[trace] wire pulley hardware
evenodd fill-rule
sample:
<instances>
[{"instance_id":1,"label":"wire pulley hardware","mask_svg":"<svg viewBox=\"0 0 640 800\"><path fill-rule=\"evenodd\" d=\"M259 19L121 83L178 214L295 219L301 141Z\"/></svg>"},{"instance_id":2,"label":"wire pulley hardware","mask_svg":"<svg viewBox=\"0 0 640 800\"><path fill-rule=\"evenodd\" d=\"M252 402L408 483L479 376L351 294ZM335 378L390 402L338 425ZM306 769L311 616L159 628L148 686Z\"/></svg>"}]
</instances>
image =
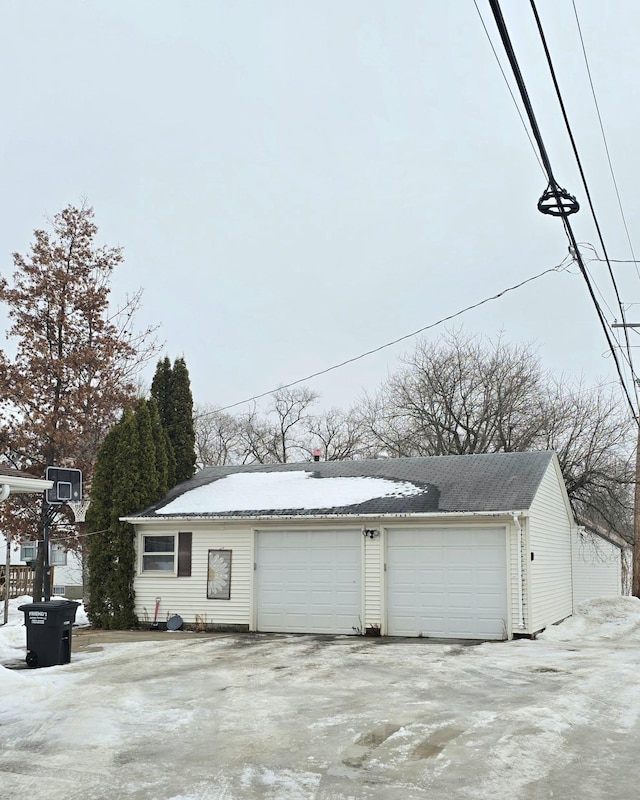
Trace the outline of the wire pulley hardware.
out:
<instances>
[{"instance_id":1,"label":"wire pulley hardware","mask_svg":"<svg viewBox=\"0 0 640 800\"><path fill-rule=\"evenodd\" d=\"M580 207L576 198L554 183L550 183L538 201L537 208L541 213L557 217L570 215L578 212Z\"/></svg>"}]
</instances>

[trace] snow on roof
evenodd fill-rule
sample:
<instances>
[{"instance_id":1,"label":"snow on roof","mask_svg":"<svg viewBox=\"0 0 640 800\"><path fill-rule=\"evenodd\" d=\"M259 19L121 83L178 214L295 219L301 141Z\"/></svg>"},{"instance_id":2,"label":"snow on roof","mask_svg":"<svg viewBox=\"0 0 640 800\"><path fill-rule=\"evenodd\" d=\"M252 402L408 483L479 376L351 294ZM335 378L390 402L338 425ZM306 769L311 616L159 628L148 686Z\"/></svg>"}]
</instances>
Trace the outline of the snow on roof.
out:
<instances>
[{"instance_id":1,"label":"snow on roof","mask_svg":"<svg viewBox=\"0 0 640 800\"><path fill-rule=\"evenodd\" d=\"M381 478L355 477L315 478L312 472L292 472L246 473L233 474L186 492L156 512L162 514L192 514L268 510L303 509L321 509L355 505L375 498L386 497L397 497L421 494L427 491L408 482L398 482Z\"/></svg>"}]
</instances>

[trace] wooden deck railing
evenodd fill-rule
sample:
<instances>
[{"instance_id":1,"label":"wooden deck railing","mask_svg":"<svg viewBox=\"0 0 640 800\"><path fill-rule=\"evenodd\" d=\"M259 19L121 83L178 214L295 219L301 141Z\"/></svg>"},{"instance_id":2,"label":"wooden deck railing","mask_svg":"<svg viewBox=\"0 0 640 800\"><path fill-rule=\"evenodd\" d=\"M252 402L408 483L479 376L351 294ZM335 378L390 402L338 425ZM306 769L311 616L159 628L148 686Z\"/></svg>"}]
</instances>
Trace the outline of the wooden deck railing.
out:
<instances>
[{"instance_id":1,"label":"wooden deck railing","mask_svg":"<svg viewBox=\"0 0 640 800\"><path fill-rule=\"evenodd\" d=\"M9 567L9 594L10 598L14 598L26 595L32 596L34 583L35 570L28 566L17 565ZM0 565L0 599L4 598L5 594L6 570L4 565ZM51 567L51 585L53 588L54 582L54 567Z\"/></svg>"}]
</instances>

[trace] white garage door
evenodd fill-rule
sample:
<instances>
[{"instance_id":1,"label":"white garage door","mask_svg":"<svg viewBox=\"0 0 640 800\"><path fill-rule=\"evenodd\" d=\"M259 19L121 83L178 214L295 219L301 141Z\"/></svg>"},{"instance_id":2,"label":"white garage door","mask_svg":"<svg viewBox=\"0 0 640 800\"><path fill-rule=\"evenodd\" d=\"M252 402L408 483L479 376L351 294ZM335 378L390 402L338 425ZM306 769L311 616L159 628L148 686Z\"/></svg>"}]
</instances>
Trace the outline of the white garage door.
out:
<instances>
[{"instance_id":1,"label":"white garage door","mask_svg":"<svg viewBox=\"0 0 640 800\"><path fill-rule=\"evenodd\" d=\"M264 632L323 633L355 634L361 623L361 531L260 531L257 536L257 573L256 577L257 629Z\"/></svg>"},{"instance_id":2,"label":"white garage door","mask_svg":"<svg viewBox=\"0 0 640 800\"><path fill-rule=\"evenodd\" d=\"M389 635L484 639L504 639L507 628L507 597L506 532L504 528L447 528L441 529L406 529L389 531L387 542L387 625Z\"/></svg>"}]
</instances>

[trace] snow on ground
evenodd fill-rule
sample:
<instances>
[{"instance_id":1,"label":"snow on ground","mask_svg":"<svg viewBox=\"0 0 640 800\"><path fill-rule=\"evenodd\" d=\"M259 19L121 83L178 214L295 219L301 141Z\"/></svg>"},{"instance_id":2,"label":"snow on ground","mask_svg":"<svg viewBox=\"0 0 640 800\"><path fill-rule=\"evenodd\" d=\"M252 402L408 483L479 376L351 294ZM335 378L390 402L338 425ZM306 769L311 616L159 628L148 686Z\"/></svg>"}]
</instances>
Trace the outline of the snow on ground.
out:
<instances>
[{"instance_id":1,"label":"snow on ground","mask_svg":"<svg viewBox=\"0 0 640 800\"><path fill-rule=\"evenodd\" d=\"M376 498L395 496L404 496L422 493L426 490L407 482L398 482L380 478L358 477L314 478L311 472L273 472L269 473L247 473L230 475L185 493L159 510L158 513L210 513L238 511L288 509L321 509L352 505Z\"/></svg>"},{"instance_id":2,"label":"snow on ground","mask_svg":"<svg viewBox=\"0 0 640 800\"><path fill-rule=\"evenodd\" d=\"M640 601L629 598L591 600L571 619L546 631L539 639L469 646L414 640L268 635L167 636L166 640L95 646L74 654L71 664L36 670L0 670L0 794L4 800L103 800L120 797L141 800L363 800L375 797L384 800L540 800L547 797L568 800L630 800L636 797L637 740L640 735L640 683L637 679L640 642ZM14 606L11 625L0 629L0 661L24 656L17 632L24 632Z\"/></svg>"}]
</instances>

